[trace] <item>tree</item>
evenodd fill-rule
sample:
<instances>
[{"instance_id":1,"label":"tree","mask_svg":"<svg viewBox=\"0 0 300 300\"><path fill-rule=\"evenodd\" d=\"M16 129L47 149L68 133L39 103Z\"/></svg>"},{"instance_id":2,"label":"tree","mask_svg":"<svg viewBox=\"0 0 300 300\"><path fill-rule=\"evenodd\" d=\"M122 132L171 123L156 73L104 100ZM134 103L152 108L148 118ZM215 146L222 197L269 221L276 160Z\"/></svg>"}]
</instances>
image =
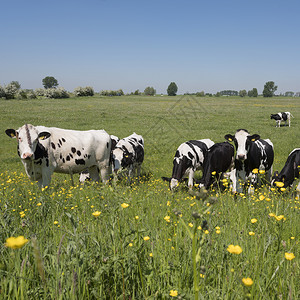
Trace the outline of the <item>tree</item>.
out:
<instances>
[{"instance_id":1,"label":"tree","mask_svg":"<svg viewBox=\"0 0 300 300\"><path fill-rule=\"evenodd\" d=\"M42 81L43 85L45 89L54 88L56 88L58 85L58 81L52 76L49 76L45 77Z\"/></svg>"},{"instance_id":2,"label":"tree","mask_svg":"<svg viewBox=\"0 0 300 300\"><path fill-rule=\"evenodd\" d=\"M276 90L277 90L277 86L274 85L276 84L272 81L268 81L264 86L263 95L265 97L273 97Z\"/></svg>"},{"instance_id":3,"label":"tree","mask_svg":"<svg viewBox=\"0 0 300 300\"><path fill-rule=\"evenodd\" d=\"M167 92L169 96L176 96L176 94L178 90L178 88L175 82L171 82L167 89Z\"/></svg>"},{"instance_id":4,"label":"tree","mask_svg":"<svg viewBox=\"0 0 300 300\"><path fill-rule=\"evenodd\" d=\"M154 96L156 94L156 90L152 87L146 87L144 91L144 94L150 96Z\"/></svg>"},{"instance_id":5,"label":"tree","mask_svg":"<svg viewBox=\"0 0 300 300\"><path fill-rule=\"evenodd\" d=\"M258 92L256 88L252 88L254 89L248 91L248 96L251 97L258 97Z\"/></svg>"},{"instance_id":6,"label":"tree","mask_svg":"<svg viewBox=\"0 0 300 300\"><path fill-rule=\"evenodd\" d=\"M240 98L241 97L245 97L247 95L247 91L245 90L240 90L239 93Z\"/></svg>"}]
</instances>

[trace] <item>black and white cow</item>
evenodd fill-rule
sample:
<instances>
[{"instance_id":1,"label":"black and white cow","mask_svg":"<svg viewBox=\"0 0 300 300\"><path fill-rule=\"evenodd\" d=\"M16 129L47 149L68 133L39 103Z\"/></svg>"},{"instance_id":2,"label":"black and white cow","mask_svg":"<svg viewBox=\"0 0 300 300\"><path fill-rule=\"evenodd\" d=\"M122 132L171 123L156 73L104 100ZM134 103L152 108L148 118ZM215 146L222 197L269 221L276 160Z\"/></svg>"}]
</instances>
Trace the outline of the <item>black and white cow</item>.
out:
<instances>
[{"instance_id":1,"label":"black and white cow","mask_svg":"<svg viewBox=\"0 0 300 300\"><path fill-rule=\"evenodd\" d=\"M275 120L276 122L276 127L280 127L281 122L283 121L285 122L285 126L287 125L287 121L288 123L290 128L290 118L293 117L291 113L289 112L280 112L276 114L271 114L270 118Z\"/></svg>"},{"instance_id":2,"label":"black and white cow","mask_svg":"<svg viewBox=\"0 0 300 300\"><path fill-rule=\"evenodd\" d=\"M99 169L101 174L101 178L104 183L108 180L111 173L110 155L111 149L111 140L109 135L103 130L75 131L51 127L35 126L29 124L25 124L17 130L13 129L8 129L4 132L11 138L16 138L18 142L18 153L25 168L27 174L31 180L38 181L38 185L42 187L49 186L53 172L70 174L79 173L88 168L92 180L99 181Z\"/></svg>"},{"instance_id":3,"label":"black and white cow","mask_svg":"<svg viewBox=\"0 0 300 300\"><path fill-rule=\"evenodd\" d=\"M162 179L170 182L170 189L173 190L185 176L188 176L188 187L191 189L194 183L194 175L197 170L203 170L203 163L207 154L208 149L215 143L209 139L203 139L201 140L192 140L182 143L178 148L175 154L173 161L173 169L171 178L162 177Z\"/></svg>"},{"instance_id":4,"label":"black and white cow","mask_svg":"<svg viewBox=\"0 0 300 300\"><path fill-rule=\"evenodd\" d=\"M130 181L136 171L137 178L140 176L141 168L144 158L144 140L142 136L135 133L118 141L112 153L112 159L114 174L117 175L118 171L123 170L128 170L128 179L130 183Z\"/></svg>"},{"instance_id":5,"label":"black and white cow","mask_svg":"<svg viewBox=\"0 0 300 300\"><path fill-rule=\"evenodd\" d=\"M273 146L272 142L268 139L260 139L260 136L257 134L250 135L248 131L243 129L240 129L236 131L235 135L228 134L224 137L229 141L234 141L235 146L236 150L235 161L235 168L233 176L234 180L233 185L233 192L243 193L243 184L250 178L250 185L247 193L253 193L253 186L258 183L258 174L251 172L255 169L265 171L265 179L270 182L272 174L272 166L274 159L274 153Z\"/></svg>"},{"instance_id":6,"label":"black and white cow","mask_svg":"<svg viewBox=\"0 0 300 300\"><path fill-rule=\"evenodd\" d=\"M79 177L79 181L82 183L85 183L83 182L87 181L91 180L91 175L90 177L89 170L87 169L80 173ZM114 135L110 135L111 141L111 164L112 162L112 152L114 149L119 140L119 138L118 137Z\"/></svg>"},{"instance_id":7,"label":"black and white cow","mask_svg":"<svg viewBox=\"0 0 300 300\"><path fill-rule=\"evenodd\" d=\"M276 183L279 182L283 183L283 186L277 186L280 187L285 187L283 188L291 187L293 183L296 178L299 178L300 155L300 148L296 148L290 153L284 166L280 173L279 174L277 170L275 173L272 179L272 186L276 186ZM299 183L296 190L299 194L300 192L300 183Z\"/></svg>"},{"instance_id":8,"label":"black and white cow","mask_svg":"<svg viewBox=\"0 0 300 300\"><path fill-rule=\"evenodd\" d=\"M234 147L230 143L226 142L221 143L217 143L210 147L207 154L207 157L204 161L203 170L203 176L200 182L199 186L200 188L204 186L207 190L214 182L219 180L227 170L232 171L234 164Z\"/></svg>"}]
</instances>

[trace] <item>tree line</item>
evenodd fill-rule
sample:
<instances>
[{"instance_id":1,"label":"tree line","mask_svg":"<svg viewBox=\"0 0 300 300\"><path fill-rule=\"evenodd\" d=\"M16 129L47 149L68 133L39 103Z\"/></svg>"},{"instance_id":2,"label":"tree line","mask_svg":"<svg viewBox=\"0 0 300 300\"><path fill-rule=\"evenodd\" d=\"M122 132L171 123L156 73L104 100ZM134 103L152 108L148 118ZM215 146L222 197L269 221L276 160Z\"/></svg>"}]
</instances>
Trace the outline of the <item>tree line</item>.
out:
<instances>
[{"instance_id":1,"label":"tree line","mask_svg":"<svg viewBox=\"0 0 300 300\"><path fill-rule=\"evenodd\" d=\"M63 88L59 86L57 79L52 76L48 76L42 79L43 88L39 88L35 90L25 89L21 89L21 84L17 81L13 81L3 87L0 84L0 98L8 99L12 99L16 98L21 99L33 99L38 97L55 98L66 98L70 97L70 93ZM257 88L248 91L244 90L237 91L233 90L224 90L216 93L214 96L223 96L258 97L258 93ZM84 87L78 87L73 90L73 95L78 97L87 96L94 96L95 93L93 88L89 86ZM273 97L278 87L277 87L273 81L269 81L264 85L264 89L262 95L265 97ZM145 88L143 93L137 90L129 94L132 95L139 95L143 94L148 96L152 96L156 95L156 88L149 86ZM123 89L117 90L102 90L99 94L102 96L120 96L124 95ZM179 88L175 82L171 82L167 88L167 96L176 96ZM296 93L289 91L284 94L280 94L280 96L293 97L300 97L300 92ZM213 96L213 94L202 92L192 93L198 97Z\"/></svg>"}]
</instances>

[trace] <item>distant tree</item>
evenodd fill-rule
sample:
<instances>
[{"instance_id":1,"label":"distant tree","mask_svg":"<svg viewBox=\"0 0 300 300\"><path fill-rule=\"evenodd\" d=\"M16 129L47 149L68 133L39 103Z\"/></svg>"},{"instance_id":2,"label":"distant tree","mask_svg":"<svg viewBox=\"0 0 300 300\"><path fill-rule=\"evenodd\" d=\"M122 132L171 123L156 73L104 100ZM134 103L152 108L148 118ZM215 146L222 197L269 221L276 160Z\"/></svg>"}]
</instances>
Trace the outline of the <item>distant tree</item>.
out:
<instances>
[{"instance_id":1,"label":"distant tree","mask_svg":"<svg viewBox=\"0 0 300 300\"><path fill-rule=\"evenodd\" d=\"M170 96L176 96L178 89L178 88L175 82L171 82L167 89L167 94Z\"/></svg>"},{"instance_id":2,"label":"distant tree","mask_svg":"<svg viewBox=\"0 0 300 300\"><path fill-rule=\"evenodd\" d=\"M240 98L241 97L245 97L247 95L247 91L245 90L240 90L239 93Z\"/></svg>"},{"instance_id":3,"label":"distant tree","mask_svg":"<svg viewBox=\"0 0 300 300\"><path fill-rule=\"evenodd\" d=\"M266 97L273 97L275 92L277 89L278 88L273 81L269 81L264 85L263 96Z\"/></svg>"},{"instance_id":4,"label":"distant tree","mask_svg":"<svg viewBox=\"0 0 300 300\"><path fill-rule=\"evenodd\" d=\"M221 95L220 91L219 93L218 91L215 95L216 97L220 97Z\"/></svg>"},{"instance_id":5,"label":"distant tree","mask_svg":"<svg viewBox=\"0 0 300 300\"><path fill-rule=\"evenodd\" d=\"M256 88L252 88L254 89L248 91L248 96L251 97L257 97L258 96L258 92Z\"/></svg>"},{"instance_id":6,"label":"distant tree","mask_svg":"<svg viewBox=\"0 0 300 300\"><path fill-rule=\"evenodd\" d=\"M205 92L203 91L199 92L197 92L196 95L198 97L205 97Z\"/></svg>"},{"instance_id":7,"label":"distant tree","mask_svg":"<svg viewBox=\"0 0 300 300\"><path fill-rule=\"evenodd\" d=\"M146 87L144 91L144 94L150 96L154 96L156 94L156 90L152 87Z\"/></svg>"},{"instance_id":8,"label":"distant tree","mask_svg":"<svg viewBox=\"0 0 300 300\"><path fill-rule=\"evenodd\" d=\"M286 91L288 92L285 92L285 97L293 97L294 96L294 92L290 91Z\"/></svg>"},{"instance_id":9,"label":"distant tree","mask_svg":"<svg viewBox=\"0 0 300 300\"><path fill-rule=\"evenodd\" d=\"M16 90L20 90L21 88L21 84L17 81L12 81L11 80L10 85L14 86Z\"/></svg>"},{"instance_id":10,"label":"distant tree","mask_svg":"<svg viewBox=\"0 0 300 300\"><path fill-rule=\"evenodd\" d=\"M141 94L138 88L133 94L136 95L140 95Z\"/></svg>"},{"instance_id":11,"label":"distant tree","mask_svg":"<svg viewBox=\"0 0 300 300\"><path fill-rule=\"evenodd\" d=\"M42 81L43 85L45 89L54 88L56 88L58 85L58 81L52 76L49 76L45 77Z\"/></svg>"},{"instance_id":12,"label":"distant tree","mask_svg":"<svg viewBox=\"0 0 300 300\"><path fill-rule=\"evenodd\" d=\"M221 91L220 94L223 96L238 96L238 92L234 90L223 90L225 91Z\"/></svg>"}]
</instances>

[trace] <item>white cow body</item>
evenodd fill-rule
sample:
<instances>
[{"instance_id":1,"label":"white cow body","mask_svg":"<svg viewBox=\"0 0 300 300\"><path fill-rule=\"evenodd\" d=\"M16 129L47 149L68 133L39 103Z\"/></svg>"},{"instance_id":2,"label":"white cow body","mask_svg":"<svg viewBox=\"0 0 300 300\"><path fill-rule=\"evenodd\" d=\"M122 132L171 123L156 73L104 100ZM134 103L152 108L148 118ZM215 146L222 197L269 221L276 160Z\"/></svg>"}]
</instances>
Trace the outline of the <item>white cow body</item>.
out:
<instances>
[{"instance_id":1,"label":"white cow body","mask_svg":"<svg viewBox=\"0 0 300 300\"><path fill-rule=\"evenodd\" d=\"M39 185L44 187L49 185L51 180L51 176L54 172L71 174L80 172L88 168L92 180L99 181L99 167L103 183L107 181L111 172L110 161L110 153L111 143L110 136L103 130L99 130L79 131L63 129L53 127L35 126L27 124L17 130L9 129L5 132L11 137L16 137L18 140L18 151L27 174L31 180L38 181Z\"/></svg>"}]
</instances>

